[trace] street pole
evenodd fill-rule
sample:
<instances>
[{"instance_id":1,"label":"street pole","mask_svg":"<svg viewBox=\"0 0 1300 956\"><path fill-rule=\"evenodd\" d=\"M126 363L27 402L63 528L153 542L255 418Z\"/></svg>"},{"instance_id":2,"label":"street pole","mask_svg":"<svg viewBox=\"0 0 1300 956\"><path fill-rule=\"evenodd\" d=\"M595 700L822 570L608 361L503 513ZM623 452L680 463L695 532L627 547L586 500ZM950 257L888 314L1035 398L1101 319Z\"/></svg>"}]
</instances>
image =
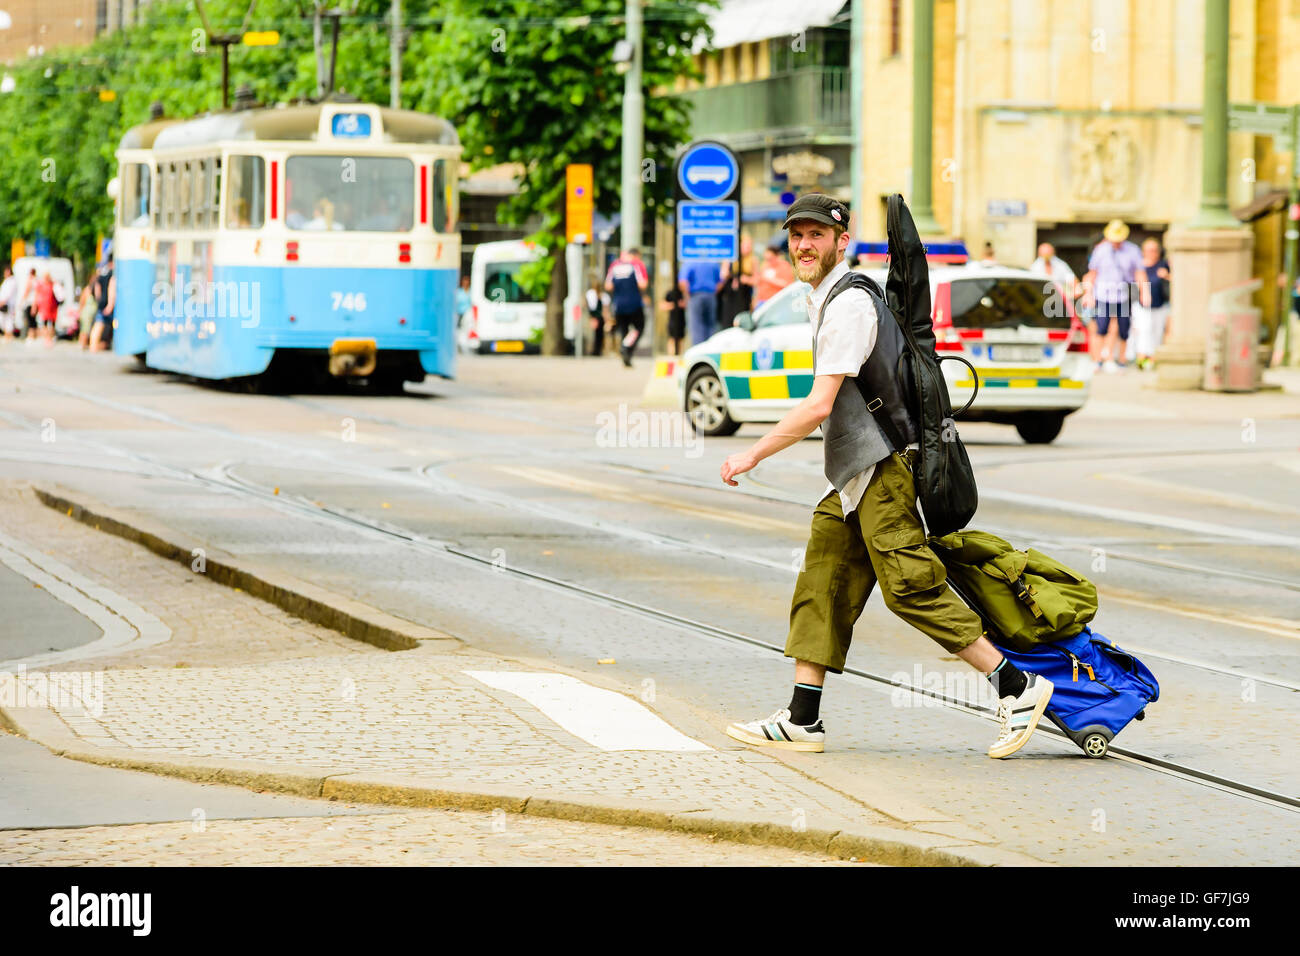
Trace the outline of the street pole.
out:
<instances>
[{"instance_id":1,"label":"street pole","mask_svg":"<svg viewBox=\"0 0 1300 956\"><path fill-rule=\"evenodd\" d=\"M392 0L391 9L390 62L390 107L398 110L401 106L401 96L400 91L401 83L402 19L401 0Z\"/></svg>"},{"instance_id":2,"label":"street pole","mask_svg":"<svg viewBox=\"0 0 1300 956\"><path fill-rule=\"evenodd\" d=\"M862 107L862 94L864 62L863 56L865 8L864 0L852 0L851 15L850 60L851 112L851 171L850 178L851 200L851 219L854 239L863 238L864 231L863 222L863 162L862 137L863 124Z\"/></svg>"},{"instance_id":3,"label":"street pole","mask_svg":"<svg viewBox=\"0 0 1300 956\"><path fill-rule=\"evenodd\" d=\"M1292 165L1286 212L1284 219L1285 227L1284 265L1287 278L1287 283L1282 304L1282 319L1283 345L1282 366L1290 366L1295 345L1291 336L1291 303L1297 280L1297 247L1300 242L1300 220L1293 218L1300 209L1300 106L1293 106L1292 110L1290 135L1291 139Z\"/></svg>"},{"instance_id":4,"label":"street pole","mask_svg":"<svg viewBox=\"0 0 1300 956\"><path fill-rule=\"evenodd\" d=\"M1228 131L1228 54L1229 0L1205 0L1204 73L1202 124L1202 190L1199 211L1188 227L1195 229L1239 229L1242 225L1228 210L1227 195Z\"/></svg>"},{"instance_id":5,"label":"street pole","mask_svg":"<svg viewBox=\"0 0 1300 956\"><path fill-rule=\"evenodd\" d=\"M640 172L643 149L644 102L642 88L642 0L626 0L627 25L626 39L630 49L631 58L625 80L622 121L621 248L625 250L639 246L642 238L642 194Z\"/></svg>"},{"instance_id":6,"label":"street pole","mask_svg":"<svg viewBox=\"0 0 1300 956\"><path fill-rule=\"evenodd\" d=\"M916 0L913 15L913 103L912 126L912 192L910 207L917 230L922 237L940 235L941 227L933 216L932 195L933 66L934 26L934 0Z\"/></svg>"}]
</instances>

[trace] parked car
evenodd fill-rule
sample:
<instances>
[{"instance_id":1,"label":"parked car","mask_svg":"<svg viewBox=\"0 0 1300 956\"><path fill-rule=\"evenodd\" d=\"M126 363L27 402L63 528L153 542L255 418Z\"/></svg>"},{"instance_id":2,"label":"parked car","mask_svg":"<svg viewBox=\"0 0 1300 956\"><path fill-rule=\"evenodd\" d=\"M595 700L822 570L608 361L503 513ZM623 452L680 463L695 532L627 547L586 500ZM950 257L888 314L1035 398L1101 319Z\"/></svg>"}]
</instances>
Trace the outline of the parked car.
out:
<instances>
[{"instance_id":1,"label":"parked car","mask_svg":"<svg viewBox=\"0 0 1300 956\"><path fill-rule=\"evenodd\" d=\"M1055 285L1026 270L979 265L935 266L929 270L938 355L960 356L972 364L979 378L978 395L960 420L1012 424L1027 443L1048 443L1058 437L1066 417L1086 404L1094 368L1087 355L1087 332ZM677 372L680 403L697 431L712 436L733 434L744 422L774 423L811 391L813 378L812 347L807 283L795 282L751 313L738 315L736 325L687 350ZM974 385L969 368L959 362L942 362L954 410L966 405ZM879 269L863 269L884 286L887 273Z\"/></svg>"}]
</instances>

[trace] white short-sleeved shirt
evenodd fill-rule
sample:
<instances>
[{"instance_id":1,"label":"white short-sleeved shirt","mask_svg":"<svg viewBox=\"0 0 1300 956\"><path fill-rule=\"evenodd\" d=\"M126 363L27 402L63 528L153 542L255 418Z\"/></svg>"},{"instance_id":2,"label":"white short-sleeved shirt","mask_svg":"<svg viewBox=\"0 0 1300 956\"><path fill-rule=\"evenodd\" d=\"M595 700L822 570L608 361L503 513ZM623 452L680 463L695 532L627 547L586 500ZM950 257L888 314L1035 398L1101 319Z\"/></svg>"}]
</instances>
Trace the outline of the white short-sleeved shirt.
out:
<instances>
[{"instance_id":1,"label":"white short-sleeved shirt","mask_svg":"<svg viewBox=\"0 0 1300 956\"><path fill-rule=\"evenodd\" d=\"M817 376L843 374L848 377L856 377L875 345L878 333L878 320L874 304L869 294L859 289L851 288L844 291L832 301L817 330L815 365ZM826 298L837 282L850 271L847 262L841 261L809 294L809 319L815 324ZM839 493L845 519L856 510L874 470L874 464L853 477ZM823 498L835 488L829 482Z\"/></svg>"}]
</instances>

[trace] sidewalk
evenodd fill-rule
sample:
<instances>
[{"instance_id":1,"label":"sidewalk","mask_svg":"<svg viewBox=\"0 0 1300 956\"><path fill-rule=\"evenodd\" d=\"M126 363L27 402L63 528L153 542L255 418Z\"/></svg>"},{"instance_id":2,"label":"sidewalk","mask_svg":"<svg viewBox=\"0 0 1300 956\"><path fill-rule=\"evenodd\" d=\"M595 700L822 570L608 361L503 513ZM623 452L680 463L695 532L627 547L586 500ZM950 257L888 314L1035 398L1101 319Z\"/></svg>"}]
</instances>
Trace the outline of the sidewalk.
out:
<instances>
[{"instance_id":1,"label":"sidewalk","mask_svg":"<svg viewBox=\"0 0 1300 956\"><path fill-rule=\"evenodd\" d=\"M485 654L444 636L429 640L426 630L411 625L413 649L385 653L359 642L354 650L325 647L311 656L216 666L132 666L129 654L98 674L94 696L46 702L27 698L15 679L0 675L0 721L61 755L93 763L348 802L494 811L609 824L637 825L897 865L1033 864L1037 861L995 847L939 816L906 822L810 779L782 760L738 746L723 735L715 719L678 700L639 700L635 691L593 673L565 674L546 664ZM83 521L134 520L86 500ZM207 578L192 586L248 602ZM305 585L280 578L264 584L281 592ZM364 618L368 610L341 599L352 619ZM237 560L210 552L209 562ZM96 664L61 663L65 671Z\"/></svg>"}]
</instances>

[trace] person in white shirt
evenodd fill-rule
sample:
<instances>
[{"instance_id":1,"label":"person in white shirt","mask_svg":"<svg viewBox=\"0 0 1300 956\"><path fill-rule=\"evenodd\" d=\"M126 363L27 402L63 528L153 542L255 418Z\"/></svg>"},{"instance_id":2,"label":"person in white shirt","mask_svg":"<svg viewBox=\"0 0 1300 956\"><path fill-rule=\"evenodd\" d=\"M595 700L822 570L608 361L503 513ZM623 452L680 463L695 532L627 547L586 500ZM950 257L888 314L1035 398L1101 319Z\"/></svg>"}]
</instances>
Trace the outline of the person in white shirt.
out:
<instances>
[{"instance_id":1,"label":"person in white shirt","mask_svg":"<svg viewBox=\"0 0 1300 956\"><path fill-rule=\"evenodd\" d=\"M5 265L3 275L3 279L0 283L0 333L7 338L15 337L16 328L17 292L17 281L13 275L10 267Z\"/></svg>"},{"instance_id":2,"label":"person in white shirt","mask_svg":"<svg viewBox=\"0 0 1300 956\"><path fill-rule=\"evenodd\" d=\"M1077 282L1077 277L1071 268L1055 254L1055 250L1052 244L1044 242L1038 246L1038 258L1029 266L1029 271L1047 277L1059 285L1063 294L1073 299Z\"/></svg>"},{"instance_id":3,"label":"person in white shirt","mask_svg":"<svg viewBox=\"0 0 1300 956\"><path fill-rule=\"evenodd\" d=\"M984 635L980 619L946 584L946 570L926 542L913 477L915 445L900 449L886 437L863 394L875 395L901 443L914 442L920 429L909 411L895 371L904 347L898 329L881 330L873 297L864 289L850 287L826 302L835 285L850 274L844 255L849 242L847 205L827 195L802 196L790 207L786 223L797 278L811 285L810 316L813 322L814 375L811 393L749 449L729 456L719 470L723 482L735 487L737 477L824 425L826 474L832 481L815 510L802 566L795 585L785 654L795 659L795 687L790 705L761 720L737 722L726 727L726 734L749 745L821 753L826 739L819 708L826 672L842 673L856 623L878 582L884 603L895 615L986 675L998 691L1000 730L988 756L1001 759L1019 750L1036 728L1054 688L1044 678L1018 670ZM868 361L882 347L877 363Z\"/></svg>"}]
</instances>

